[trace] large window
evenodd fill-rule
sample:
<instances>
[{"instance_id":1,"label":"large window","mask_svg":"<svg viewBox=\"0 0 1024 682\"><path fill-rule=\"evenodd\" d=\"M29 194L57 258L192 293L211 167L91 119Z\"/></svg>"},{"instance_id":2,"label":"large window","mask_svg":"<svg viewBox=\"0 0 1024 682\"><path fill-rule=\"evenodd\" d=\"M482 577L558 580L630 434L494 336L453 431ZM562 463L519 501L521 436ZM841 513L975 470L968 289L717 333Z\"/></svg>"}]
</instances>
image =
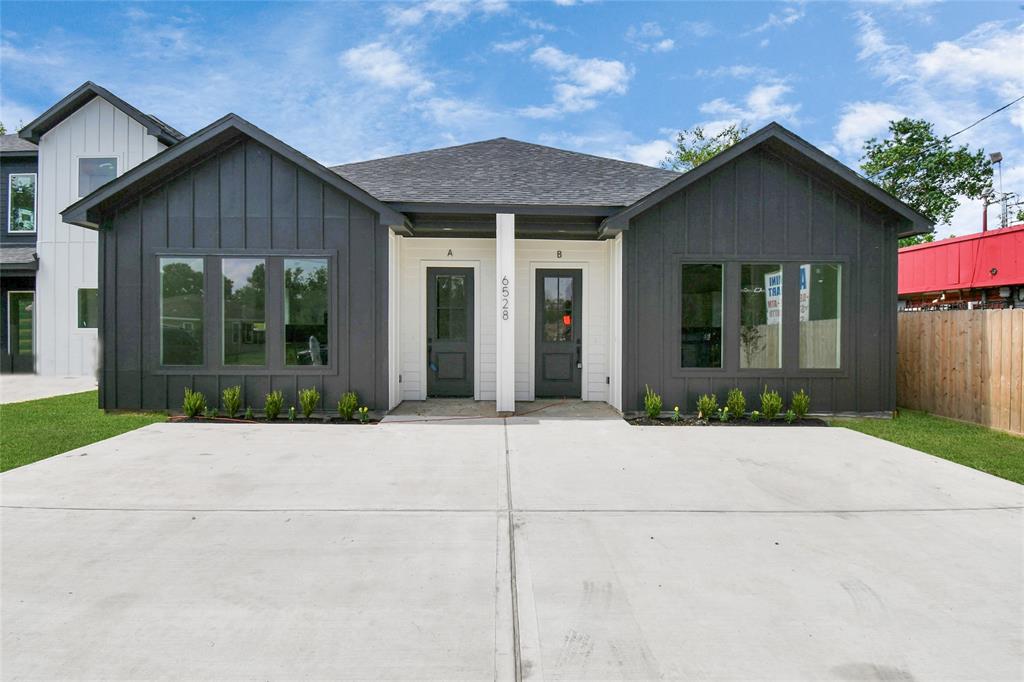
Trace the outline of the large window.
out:
<instances>
[{"instance_id":1,"label":"large window","mask_svg":"<svg viewBox=\"0 0 1024 682\"><path fill-rule=\"evenodd\" d=\"M832 263L812 263L800 265L800 309L799 313L800 345L800 368L836 369L840 367L841 264Z\"/></svg>"},{"instance_id":2,"label":"large window","mask_svg":"<svg viewBox=\"0 0 1024 682\"><path fill-rule=\"evenodd\" d=\"M79 159L79 174L78 193L79 197L84 197L117 177L117 157L85 157Z\"/></svg>"},{"instance_id":3,"label":"large window","mask_svg":"<svg viewBox=\"0 0 1024 682\"><path fill-rule=\"evenodd\" d=\"M266 330L265 309L266 287L266 265L264 259L238 258L225 258L222 262L223 290L222 310L223 316L223 360L225 365L238 365L261 366L266 363Z\"/></svg>"},{"instance_id":4,"label":"large window","mask_svg":"<svg viewBox=\"0 0 1024 682\"><path fill-rule=\"evenodd\" d=\"M681 366L685 368L717 368L722 366L722 316L723 294L723 266L719 264L683 264L681 276L681 297L682 317L681 340Z\"/></svg>"},{"instance_id":5,"label":"large window","mask_svg":"<svg viewBox=\"0 0 1024 682\"><path fill-rule=\"evenodd\" d=\"M160 341L161 363L165 365L202 365L204 358L203 348L204 310L204 263L201 257L168 257L160 259Z\"/></svg>"},{"instance_id":6,"label":"large window","mask_svg":"<svg viewBox=\"0 0 1024 682\"><path fill-rule=\"evenodd\" d=\"M89 328L97 328L99 315L98 302L98 289L92 288L80 288L77 293L78 303L78 328L82 329Z\"/></svg>"},{"instance_id":7,"label":"large window","mask_svg":"<svg viewBox=\"0 0 1024 682\"><path fill-rule=\"evenodd\" d=\"M325 258L308 259L284 259L284 291L285 365L328 365L329 329L328 263Z\"/></svg>"},{"instance_id":8,"label":"large window","mask_svg":"<svg viewBox=\"0 0 1024 682\"><path fill-rule=\"evenodd\" d=\"M740 298L740 368L782 368L783 274L781 264L742 264L741 269Z\"/></svg>"},{"instance_id":9,"label":"large window","mask_svg":"<svg viewBox=\"0 0 1024 682\"><path fill-rule=\"evenodd\" d=\"M14 233L18 232L31 233L36 231L36 173L20 173L9 175L9 200L8 231Z\"/></svg>"}]
</instances>

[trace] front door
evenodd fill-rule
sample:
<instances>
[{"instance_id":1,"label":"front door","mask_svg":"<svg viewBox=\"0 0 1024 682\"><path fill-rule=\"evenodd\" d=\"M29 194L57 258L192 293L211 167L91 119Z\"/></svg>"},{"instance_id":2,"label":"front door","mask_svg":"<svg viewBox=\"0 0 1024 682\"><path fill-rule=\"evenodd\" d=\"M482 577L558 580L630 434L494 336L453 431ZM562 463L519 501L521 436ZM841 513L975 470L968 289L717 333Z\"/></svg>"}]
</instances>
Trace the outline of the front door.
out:
<instances>
[{"instance_id":1,"label":"front door","mask_svg":"<svg viewBox=\"0 0 1024 682\"><path fill-rule=\"evenodd\" d=\"M581 397L582 353L582 271L578 269L559 269L555 270L538 270L536 274L536 314L535 397Z\"/></svg>"},{"instance_id":2,"label":"front door","mask_svg":"<svg viewBox=\"0 0 1024 682\"><path fill-rule=\"evenodd\" d=\"M472 268L427 268L427 396L446 397L474 397L474 280Z\"/></svg>"},{"instance_id":3,"label":"front door","mask_svg":"<svg viewBox=\"0 0 1024 682\"><path fill-rule=\"evenodd\" d=\"M8 296L8 330L7 338L12 372L29 373L34 372L33 339L34 299L34 291L9 291Z\"/></svg>"}]
</instances>

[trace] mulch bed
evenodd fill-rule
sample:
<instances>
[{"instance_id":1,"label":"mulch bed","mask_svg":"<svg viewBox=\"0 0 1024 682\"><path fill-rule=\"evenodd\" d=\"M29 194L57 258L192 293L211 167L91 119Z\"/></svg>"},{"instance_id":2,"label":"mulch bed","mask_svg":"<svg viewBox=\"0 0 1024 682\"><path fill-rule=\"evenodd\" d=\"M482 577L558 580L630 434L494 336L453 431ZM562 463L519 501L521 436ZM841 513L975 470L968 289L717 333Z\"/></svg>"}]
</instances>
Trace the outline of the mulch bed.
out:
<instances>
[{"instance_id":1,"label":"mulch bed","mask_svg":"<svg viewBox=\"0 0 1024 682\"><path fill-rule=\"evenodd\" d=\"M242 424L308 424L369 426L379 423L379 419L370 418L365 425L356 419L344 420L338 417L327 417L319 418L315 417L308 419L299 416L294 420L289 420L286 416L271 420L263 418L256 418L252 420L241 418L232 419L224 417L207 418L203 417L189 418L183 417L172 417L168 422L173 423Z\"/></svg>"},{"instance_id":2,"label":"mulch bed","mask_svg":"<svg viewBox=\"0 0 1024 682\"><path fill-rule=\"evenodd\" d=\"M718 420L708 421L690 417L681 416L679 420L675 421L670 418L651 419L645 416L626 420L629 424L639 426L738 426L761 427L815 427L828 426L827 422L819 418L807 417L790 423L781 418L777 418L771 421L761 420L755 422L745 418L722 422Z\"/></svg>"}]
</instances>

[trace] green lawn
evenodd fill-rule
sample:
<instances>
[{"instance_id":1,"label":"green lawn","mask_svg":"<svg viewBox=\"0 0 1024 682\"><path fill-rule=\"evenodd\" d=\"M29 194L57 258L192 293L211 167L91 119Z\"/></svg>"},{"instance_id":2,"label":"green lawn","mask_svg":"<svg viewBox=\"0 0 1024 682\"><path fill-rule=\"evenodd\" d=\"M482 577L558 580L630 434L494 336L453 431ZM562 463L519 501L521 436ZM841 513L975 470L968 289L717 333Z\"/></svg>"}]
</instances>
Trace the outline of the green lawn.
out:
<instances>
[{"instance_id":1,"label":"green lawn","mask_svg":"<svg viewBox=\"0 0 1024 682\"><path fill-rule=\"evenodd\" d=\"M879 419L854 419L834 420L834 425L852 429L912 448L967 466L1019 483L1024 484L1024 438L993 430L979 425L967 424L917 411L901 410L900 416L891 420Z\"/></svg>"},{"instance_id":2,"label":"green lawn","mask_svg":"<svg viewBox=\"0 0 1024 682\"><path fill-rule=\"evenodd\" d=\"M107 414L97 408L97 390L86 392L12 404L0 405L0 471L5 471L154 423L165 421L167 415L152 413L129 413Z\"/></svg>"}]
</instances>

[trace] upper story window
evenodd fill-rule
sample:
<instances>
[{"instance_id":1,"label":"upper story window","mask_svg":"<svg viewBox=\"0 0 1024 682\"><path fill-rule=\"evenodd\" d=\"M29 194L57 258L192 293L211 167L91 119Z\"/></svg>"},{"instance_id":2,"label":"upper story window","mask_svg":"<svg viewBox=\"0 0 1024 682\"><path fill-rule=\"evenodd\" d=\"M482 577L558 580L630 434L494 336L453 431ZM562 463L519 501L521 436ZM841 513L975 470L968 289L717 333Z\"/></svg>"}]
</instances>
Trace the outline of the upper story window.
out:
<instances>
[{"instance_id":1,"label":"upper story window","mask_svg":"<svg viewBox=\"0 0 1024 682\"><path fill-rule=\"evenodd\" d=\"M12 173L9 177L9 202L8 231L14 233L36 233L36 173Z\"/></svg>"},{"instance_id":2,"label":"upper story window","mask_svg":"<svg viewBox=\"0 0 1024 682\"><path fill-rule=\"evenodd\" d=\"M103 185L117 177L117 157L84 157L79 159L79 173L78 196L83 197L91 193Z\"/></svg>"}]
</instances>

